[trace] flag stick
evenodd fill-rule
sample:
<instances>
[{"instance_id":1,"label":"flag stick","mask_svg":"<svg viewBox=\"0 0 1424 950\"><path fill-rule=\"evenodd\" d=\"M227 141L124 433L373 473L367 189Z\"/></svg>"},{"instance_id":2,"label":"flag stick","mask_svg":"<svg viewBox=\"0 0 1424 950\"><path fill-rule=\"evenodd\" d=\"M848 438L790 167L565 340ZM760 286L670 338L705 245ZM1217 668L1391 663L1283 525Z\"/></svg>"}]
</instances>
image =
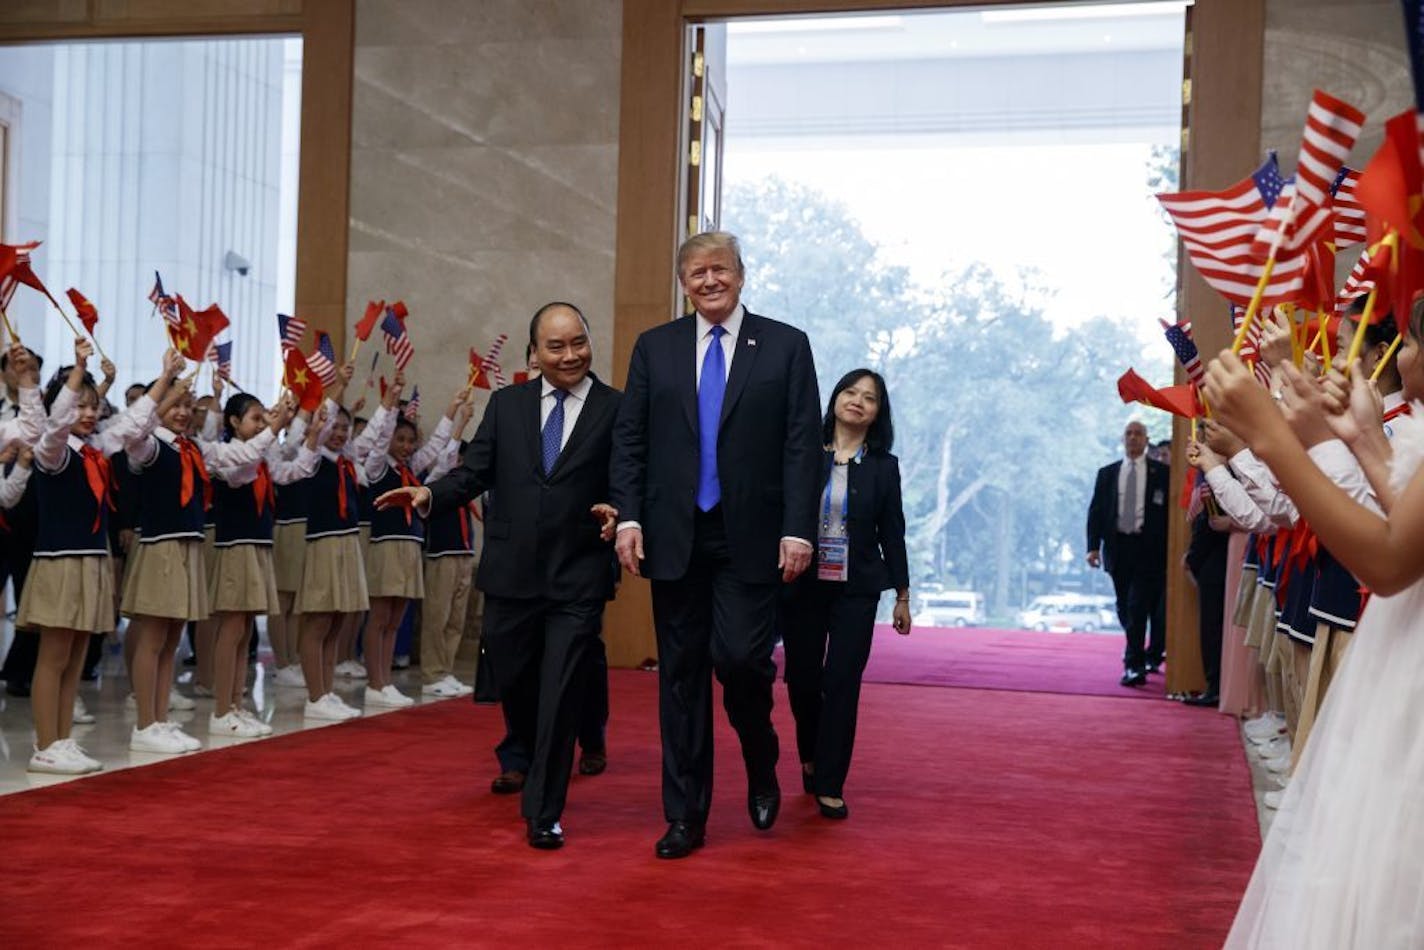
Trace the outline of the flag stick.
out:
<instances>
[{"instance_id":1,"label":"flag stick","mask_svg":"<svg viewBox=\"0 0 1424 950\"><path fill-rule=\"evenodd\" d=\"M1267 260L1262 273L1233 342L1231 349L1232 354L1238 354L1254 321L1262 299L1275 265L1275 252L1274 247L1271 255Z\"/></svg>"},{"instance_id":2,"label":"flag stick","mask_svg":"<svg viewBox=\"0 0 1424 950\"><path fill-rule=\"evenodd\" d=\"M358 355L363 342L358 336L356 339L352 349L350 357L347 361L353 363Z\"/></svg>"},{"instance_id":3,"label":"flag stick","mask_svg":"<svg viewBox=\"0 0 1424 950\"><path fill-rule=\"evenodd\" d=\"M1361 317L1355 328L1346 360L1344 372L1349 373L1351 366L1359 356L1362 349L1367 327L1371 324L1378 292L1378 283L1369 292Z\"/></svg>"},{"instance_id":4,"label":"flag stick","mask_svg":"<svg viewBox=\"0 0 1424 950\"><path fill-rule=\"evenodd\" d=\"M51 302L55 310L61 317L76 338L82 338L88 334L81 333L56 302L51 299ZM107 359L106 355L95 339L94 341L95 347L102 359Z\"/></svg>"},{"instance_id":5,"label":"flag stick","mask_svg":"<svg viewBox=\"0 0 1424 950\"><path fill-rule=\"evenodd\" d=\"M1386 352L1377 364L1370 377L1370 381L1377 381L1382 372L1399 347L1403 338L1402 334L1396 336L1389 346Z\"/></svg>"},{"instance_id":6,"label":"flag stick","mask_svg":"<svg viewBox=\"0 0 1424 950\"><path fill-rule=\"evenodd\" d=\"M1320 324L1319 337L1321 345L1323 360L1322 374L1328 373L1331 367L1331 352L1328 329L1328 317L1323 311L1319 316Z\"/></svg>"},{"instance_id":7,"label":"flag stick","mask_svg":"<svg viewBox=\"0 0 1424 950\"><path fill-rule=\"evenodd\" d=\"M11 339L12 343L21 343L21 339L15 331L3 309L0 309L0 320L3 320L4 327Z\"/></svg>"}]
</instances>

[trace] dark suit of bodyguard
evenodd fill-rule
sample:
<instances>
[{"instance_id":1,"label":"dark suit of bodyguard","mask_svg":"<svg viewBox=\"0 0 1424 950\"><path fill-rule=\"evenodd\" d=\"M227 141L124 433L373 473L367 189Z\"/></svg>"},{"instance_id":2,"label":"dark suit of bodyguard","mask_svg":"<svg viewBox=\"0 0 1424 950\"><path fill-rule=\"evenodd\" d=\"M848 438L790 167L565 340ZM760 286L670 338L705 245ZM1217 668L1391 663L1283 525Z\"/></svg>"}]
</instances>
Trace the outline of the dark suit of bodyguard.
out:
<instances>
[{"instance_id":1,"label":"dark suit of bodyguard","mask_svg":"<svg viewBox=\"0 0 1424 950\"><path fill-rule=\"evenodd\" d=\"M521 798L530 844L541 849L562 845L561 815L572 768L577 721L588 677L581 674L600 631L605 602L613 595L616 563L590 509L608 499L611 434L621 395L586 372L590 354L583 316L570 305L552 304L540 309L530 330L537 333L542 377L495 391L459 467L429 486L432 511L458 506L489 490L493 500L484 523L486 540L475 584L486 596L482 632L511 733L532 755Z\"/></svg>"},{"instance_id":2,"label":"dark suit of bodyguard","mask_svg":"<svg viewBox=\"0 0 1424 950\"><path fill-rule=\"evenodd\" d=\"M821 459L818 396L812 354L804 332L746 311L739 302L743 268L734 236L716 233L691 238L679 253L679 276L698 313L645 331L634 347L614 437L610 501L618 511L618 553L624 568L650 577L659 656L664 811L670 827L655 849L660 858L682 858L701 845L712 793L712 670L723 685L723 704L740 741L748 778L748 804L753 824L765 830L775 821L780 799L775 770L779 748L771 720L776 603L781 585L803 571L810 561Z\"/></svg>"}]
</instances>

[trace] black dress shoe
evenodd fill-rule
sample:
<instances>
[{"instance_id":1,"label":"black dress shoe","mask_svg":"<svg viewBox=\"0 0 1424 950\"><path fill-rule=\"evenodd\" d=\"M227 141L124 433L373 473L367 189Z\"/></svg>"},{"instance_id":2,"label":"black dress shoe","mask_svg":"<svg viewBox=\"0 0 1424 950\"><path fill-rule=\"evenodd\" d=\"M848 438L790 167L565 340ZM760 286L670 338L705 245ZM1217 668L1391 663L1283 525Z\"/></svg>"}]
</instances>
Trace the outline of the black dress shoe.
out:
<instances>
[{"instance_id":1,"label":"black dress shoe","mask_svg":"<svg viewBox=\"0 0 1424 950\"><path fill-rule=\"evenodd\" d=\"M525 783L525 773L512 770L502 773L491 782L491 791L496 794L508 795L521 792Z\"/></svg>"},{"instance_id":2,"label":"black dress shoe","mask_svg":"<svg viewBox=\"0 0 1424 950\"><path fill-rule=\"evenodd\" d=\"M667 832L656 842L655 853L659 859L678 859L686 857L694 850L703 846L705 839L705 826L685 821L672 821L669 826Z\"/></svg>"},{"instance_id":3,"label":"black dress shoe","mask_svg":"<svg viewBox=\"0 0 1424 950\"><path fill-rule=\"evenodd\" d=\"M1220 699L1218 692L1207 692L1187 696L1183 700L1184 704L1193 706L1212 707L1219 705Z\"/></svg>"},{"instance_id":4,"label":"black dress shoe","mask_svg":"<svg viewBox=\"0 0 1424 950\"><path fill-rule=\"evenodd\" d=\"M817 802L821 815L830 819L842 820L848 818L848 806L842 798L842 805L836 806L828 804L826 800L829 796L817 796Z\"/></svg>"},{"instance_id":5,"label":"black dress shoe","mask_svg":"<svg viewBox=\"0 0 1424 950\"><path fill-rule=\"evenodd\" d=\"M579 756L578 769L579 774L587 776L593 776L601 774L606 770L607 765L606 752L584 752Z\"/></svg>"},{"instance_id":6,"label":"black dress shoe","mask_svg":"<svg viewBox=\"0 0 1424 950\"><path fill-rule=\"evenodd\" d=\"M1128 669L1124 671L1120 680L1120 686L1129 687L1144 685L1147 680L1147 676L1145 672L1141 670Z\"/></svg>"},{"instance_id":7,"label":"black dress shoe","mask_svg":"<svg viewBox=\"0 0 1424 950\"><path fill-rule=\"evenodd\" d=\"M753 824L758 830L768 830L773 826L779 813L781 798L779 788L773 788L768 791L749 791L748 800L748 808L750 817Z\"/></svg>"},{"instance_id":8,"label":"black dress shoe","mask_svg":"<svg viewBox=\"0 0 1424 950\"><path fill-rule=\"evenodd\" d=\"M803 767L802 774L802 784L804 793L809 794L813 794L814 790L814 772L807 772Z\"/></svg>"},{"instance_id":9,"label":"black dress shoe","mask_svg":"<svg viewBox=\"0 0 1424 950\"><path fill-rule=\"evenodd\" d=\"M531 847L542 850L554 850L562 847L564 840L563 833L560 822L530 819L527 822L527 833L528 841Z\"/></svg>"}]
</instances>

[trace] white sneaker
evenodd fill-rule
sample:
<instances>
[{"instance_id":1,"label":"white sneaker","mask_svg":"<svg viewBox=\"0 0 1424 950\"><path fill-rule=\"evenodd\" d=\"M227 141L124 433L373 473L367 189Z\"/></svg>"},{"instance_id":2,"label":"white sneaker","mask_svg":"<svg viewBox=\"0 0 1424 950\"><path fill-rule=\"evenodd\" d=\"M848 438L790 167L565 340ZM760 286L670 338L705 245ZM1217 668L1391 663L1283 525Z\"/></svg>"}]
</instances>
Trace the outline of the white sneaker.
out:
<instances>
[{"instance_id":1,"label":"white sneaker","mask_svg":"<svg viewBox=\"0 0 1424 950\"><path fill-rule=\"evenodd\" d=\"M254 713L246 708L238 707L232 711L245 721L257 729L260 735L264 737L272 735L274 732L273 727L264 721Z\"/></svg>"},{"instance_id":2,"label":"white sneaker","mask_svg":"<svg viewBox=\"0 0 1424 950\"><path fill-rule=\"evenodd\" d=\"M141 730L135 726L132 730L129 747L131 751L164 754L181 754L189 751L187 745L167 728L166 723L156 722Z\"/></svg>"},{"instance_id":3,"label":"white sneaker","mask_svg":"<svg viewBox=\"0 0 1424 950\"><path fill-rule=\"evenodd\" d=\"M347 719L351 719L360 718L363 714L362 710L347 703L334 693L328 693L323 699L332 708L343 715Z\"/></svg>"},{"instance_id":4,"label":"white sneaker","mask_svg":"<svg viewBox=\"0 0 1424 950\"><path fill-rule=\"evenodd\" d=\"M1265 808L1272 810L1277 810L1281 803L1284 793L1284 789L1268 791L1263 795L1262 803Z\"/></svg>"},{"instance_id":5,"label":"white sneaker","mask_svg":"<svg viewBox=\"0 0 1424 950\"><path fill-rule=\"evenodd\" d=\"M73 706L72 723L84 725L95 723L97 721L95 716L88 711L81 697L76 695Z\"/></svg>"},{"instance_id":6,"label":"white sneaker","mask_svg":"<svg viewBox=\"0 0 1424 950\"><path fill-rule=\"evenodd\" d=\"M1288 772L1291 766L1291 754L1286 754L1281 756L1265 760L1263 764L1268 771L1278 774Z\"/></svg>"},{"instance_id":7,"label":"white sneaker","mask_svg":"<svg viewBox=\"0 0 1424 950\"><path fill-rule=\"evenodd\" d=\"M1268 712L1243 724L1243 730L1251 734L1271 734L1280 729L1285 723L1284 716L1275 712Z\"/></svg>"},{"instance_id":8,"label":"white sneaker","mask_svg":"<svg viewBox=\"0 0 1424 950\"><path fill-rule=\"evenodd\" d=\"M210 715L209 720L209 733L213 735L236 738L255 738L261 735L261 731L234 711L230 711L222 716Z\"/></svg>"},{"instance_id":9,"label":"white sneaker","mask_svg":"<svg viewBox=\"0 0 1424 950\"><path fill-rule=\"evenodd\" d=\"M1291 743L1287 736L1282 736L1269 742L1255 746L1258 756L1266 759L1277 758L1283 755L1289 755L1291 751Z\"/></svg>"},{"instance_id":10,"label":"white sneaker","mask_svg":"<svg viewBox=\"0 0 1424 950\"><path fill-rule=\"evenodd\" d=\"M468 685L460 681L452 674L446 676L444 681L458 690L458 694L464 696L473 694L474 690L473 686Z\"/></svg>"},{"instance_id":11,"label":"white sneaker","mask_svg":"<svg viewBox=\"0 0 1424 950\"><path fill-rule=\"evenodd\" d=\"M84 774L90 770L87 766L69 753L60 740L53 743L44 750L35 749L27 765L27 770L33 772L70 775Z\"/></svg>"},{"instance_id":12,"label":"white sneaker","mask_svg":"<svg viewBox=\"0 0 1424 950\"><path fill-rule=\"evenodd\" d=\"M124 708L128 711L136 711L136 700L135 695L131 692L126 697L124 701Z\"/></svg>"},{"instance_id":13,"label":"white sneaker","mask_svg":"<svg viewBox=\"0 0 1424 950\"><path fill-rule=\"evenodd\" d=\"M192 710L196 708L196 703L190 698L181 693L175 688L171 688L169 696L169 708L173 710L186 711ZM212 695L209 690L207 695Z\"/></svg>"},{"instance_id":14,"label":"white sneaker","mask_svg":"<svg viewBox=\"0 0 1424 950\"><path fill-rule=\"evenodd\" d=\"M300 665L295 664L278 669L274 677L275 686L305 688L305 680Z\"/></svg>"},{"instance_id":15,"label":"white sneaker","mask_svg":"<svg viewBox=\"0 0 1424 950\"><path fill-rule=\"evenodd\" d=\"M424 696L443 698L452 698L461 696L458 685L452 685L446 678L434 683L423 686L421 691Z\"/></svg>"},{"instance_id":16,"label":"white sneaker","mask_svg":"<svg viewBox=\"0 0 1424 950\"><path fill-rule=\"evenodd\" d=\"M170 720L160 724L180 741L185 747L185 751L198 751L202 749L202 744L200 740L182 730L178 724Z\"/></svg>"},{"instance_id":17,"label":"white sneaker","mask_svg":"<svg viewBox=\"0 0 1424 950\"><path fill-rule=\"evenodd\" d=\"M367 706L380 706L398 708L413 705L414 700L401 693L392 685L388 685L379 690L374 689L368 686L364 693L365 702Z\"/></svg>"},{"instance_id":18,"label":"white sneaker","mask_svg":"<svg viewBox=\"0 0 1424 950\"><path fill-rule=\"evenodd\" d=\"M87 773L102 770L102 763L88 755L86 751L71 738L56 741L55 745L63 748L64 752L84 767Z\"/></svg>"},{"instance_id":19,"label":"white sneaker","mask_svg":"<svg viewBox=\"0 0 1424 950\"><path fill-rule=\"evenodd\" d=\"M354 679L364 679L368 678L368 673L365 667L360 662L353 660L346 660L335 665L334 672L337 676Z\"/></svg>"},{"instance_id":20,"label":"white sneaker","mask_svg":"<svg viewBox=\"0 0 1424 950\"><path fill-rule=\"evenodd\" d=\"M212 689L200 683L194 683L193 688L194 696L201 698L211 698L215 695Z\"/></svg>"}]
</instances>

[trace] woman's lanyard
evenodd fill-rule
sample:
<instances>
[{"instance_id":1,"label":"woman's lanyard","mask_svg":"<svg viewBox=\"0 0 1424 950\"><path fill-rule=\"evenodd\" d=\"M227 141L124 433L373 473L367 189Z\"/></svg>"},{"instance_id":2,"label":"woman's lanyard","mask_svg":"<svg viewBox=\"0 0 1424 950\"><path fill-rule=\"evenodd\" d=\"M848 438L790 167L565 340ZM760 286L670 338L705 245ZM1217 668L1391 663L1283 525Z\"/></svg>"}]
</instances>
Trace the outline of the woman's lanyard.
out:
<instances>
[{"instance_id":1,"label":"woman's lanyard","mask_svg":"<svg viewBox=\"0 0 1424 950\"><path fill-rule=\"evenodd\" d=\"M822 524L822 535L829 535L831 528L831 515L832 493L834 482L834 468L835 464L833 459L832 477L828 478L823 497ZM846 490L842 498L840 523L844 529L848 517L849 495L849 469L847 468ZM846 464L859 463L864 456L866 450L863 444L855 455Z\"/></svg>"}]
</instances>

